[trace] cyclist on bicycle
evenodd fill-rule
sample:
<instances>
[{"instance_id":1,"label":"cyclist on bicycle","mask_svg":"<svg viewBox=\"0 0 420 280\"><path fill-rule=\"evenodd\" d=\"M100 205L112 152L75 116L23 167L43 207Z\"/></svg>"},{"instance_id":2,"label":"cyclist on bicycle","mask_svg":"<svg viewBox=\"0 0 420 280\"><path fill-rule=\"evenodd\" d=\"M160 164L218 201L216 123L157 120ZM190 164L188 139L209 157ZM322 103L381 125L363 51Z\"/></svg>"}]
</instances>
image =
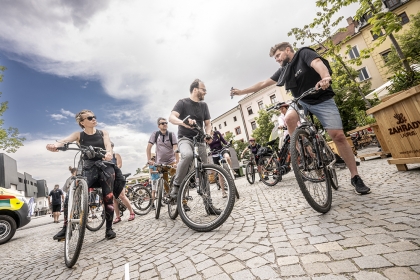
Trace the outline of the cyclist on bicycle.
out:
<instances>
[{"instance_id":1,"label":"cyclist on bicycle","mask_svg":"<svg viewBox=\"0 0 420 280\"><path fill-rule=\"evenodd\" d=\"M190 126L196 124L204 129L206 133L205 139L210 139L212 138L210 134L212 129L210 120L211 118L207 104L203 101L207 91L204 83L200 80L196 78L190 86L190 97L188 98L180 99L175 105L168 120L174 125L178 125L178 148L181 155L181 159L178 165L174 181L174 186L171 195L172 198L176 198L180 186L189 169L190 165L193 160L193 137L197 134ZM198 152L203 162L207 163L206 143L199 143ZM208 207L211 209L209 214L214 215L214 214L219 215L218 211L213 211L214 207ZM188 116L189 116L187 125L182 120Z\"/></svg>"},{"instance_id":2,"label":"cyclist on bicycle","mask_svg":"<svg viewBox=\"0 0 420 280\"><path fill-rule=\"evenodd\" d=\"M329 63L310 48L305 47L300 49L295 53L291 44L287 42L283 42L274 46L270 50L270 57L274 57L281 66L272 77L256 84L243 90L235 89L231 89L231 95L240 95L255 92L271 85L285 86L285 90L291 90L293 96L298 97L304 92L313 87L319 90L316 94L310 95L302 99L300 103L304 106L305 111L309 110L317 117L336 145L340 155L342 156L348 167L351 174L351 183L355 188L356 193L361 194L366 194L370 192L370 188L368 188L358 174L356 163L352 150L346 139L343 129L341 118L336 104L333 98L335 94L330 86L332 72L329 67ZM299 117L294 109L289 108L286 114L285 120L290 134L292 135L296 128Z\"/></svg>"},{"instance_id":3,"label":"cyclist on bicycle","mask_svg":"<svg viewBox=\"0 0 420 280\"><path fill-rule=\"evenodd\" d=\"M232 167L232 165L230 155L228 149L224 148L222 144L227 145L229 144L227 142L219 131L213 131L213 129L210 135L212 135L212 139L206 140L206 141L210 148L213 160L213 163L219 165L220 161L219 152L221 153L231 167ZM223 186L222 189L222 195L225 199L227 196L226 192ZM222 180L220 177L220 181L222 182Z\"/></svg>"},{"instance_id":4,"label":"cyclist on bicycle","mask_svg":"<svg viewBox=\"0 0 420 280\"><path fill-rule=\"evenodd\" d=\"M114 194L118 196L125 185L125 181L118 167L109 162L113 156L113 152L108 132L104 130L99 130L95 128L97 124L96 116L89 110L83 110L75 116L76 121L83 130L82 132L75 132L63 139L53 144L47 144L46 149L52 152L58 152L57 147L62 147L66 143L76 141L84 146L99 147L107 151L104 158L96 157L92 159L84 158L84 165L83 176L87 177L87 183L89 188L102 188L103 200L105 208L106 218L106 230L105 237L108 239L116 238L116 234L112 228L112 224L114 212L113 201ZM65 200L64 207L64 227L54 236L53 240L61 240L65 238L67 224L68 208L68 199ZM104 171L94 163L99 161L105 163ZM109 175L109 177L104 174L105 171Z\"/></svg>"},{"instance_id":5,"label":"cyclist on bicycle","mask_svg":"<svg viewBox=\"0 0 420 280\"><path fill-rule=\"evenodd\" d=\"M124 205L125 206L126 206L129 211L130 215L127 221L131 221L135 219L135 214L131 205L130 202L125 194L125 191L122 191L118 197ZM120 210L118 204L118 200L114 197L113 202L114 200L114 208L116 216L116 217L113 222L113 224L119 223L121 220L120 214ZM114 153L111 162L113 162L120 170L122 166L122 159L119 153ZM114 144L112 141L111 144L112 149L114 149Z\"/></svg>"}]
</instances>

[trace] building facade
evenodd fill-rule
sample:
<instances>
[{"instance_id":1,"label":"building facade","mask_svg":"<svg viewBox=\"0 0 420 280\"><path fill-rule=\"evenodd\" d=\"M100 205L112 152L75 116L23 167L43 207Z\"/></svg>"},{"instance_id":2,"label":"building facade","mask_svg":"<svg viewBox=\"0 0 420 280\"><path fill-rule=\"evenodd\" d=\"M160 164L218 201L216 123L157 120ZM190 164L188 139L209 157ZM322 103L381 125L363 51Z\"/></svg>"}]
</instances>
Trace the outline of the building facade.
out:
<instances>
[{"instance_id":1,"label":"building facade","mask_svg":"<svg viewBox=\"0 0 420 280\"><path fill-rule=\"evenodd\" d=\"M220 116L216 118L211 121L212 125L214 131L219 131L224 137L228 132L232 132L234 136L234 140L243 141L247 141L247 133L243 118L241 109L240 108L240 104Z\"/></svg>"}]
</instances>

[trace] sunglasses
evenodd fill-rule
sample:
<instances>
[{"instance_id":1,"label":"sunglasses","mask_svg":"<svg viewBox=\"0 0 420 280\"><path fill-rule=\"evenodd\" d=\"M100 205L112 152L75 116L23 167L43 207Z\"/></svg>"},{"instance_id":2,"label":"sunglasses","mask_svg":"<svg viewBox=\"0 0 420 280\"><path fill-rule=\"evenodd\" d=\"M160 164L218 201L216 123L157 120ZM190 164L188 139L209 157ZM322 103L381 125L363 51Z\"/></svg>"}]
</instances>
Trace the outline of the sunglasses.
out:
<instances>
[{"instance_id":1,"label":"sunglasses","mask_svg":"<svg viewBox=\"0 0 420 280\"><path fill-rule=\"evenodd\" d=\"M159 125L167 125L169 123L167 122L163 122L159 123Z\"/></svg>"},{"instance_id":2,"label":"sunglasses","mask_svg":"<svg viewBox=\"0 0 420 280\"><path fill-rule=\"evenodd\" d=\"M255 142L255 140L249 140L249 142Z\"/></svg>"},{"instance_id":3,"label":"sunglasses","mask_svg":"<svg viewBox=\"0 0 420 280\"><path fill-rule=\"evenodd\" d=\"M89 116L84 119L82 121L86 119L90 121L92 121L94 118L96 120L97 119L96 116Z\"/></svg>"}]
</instances>

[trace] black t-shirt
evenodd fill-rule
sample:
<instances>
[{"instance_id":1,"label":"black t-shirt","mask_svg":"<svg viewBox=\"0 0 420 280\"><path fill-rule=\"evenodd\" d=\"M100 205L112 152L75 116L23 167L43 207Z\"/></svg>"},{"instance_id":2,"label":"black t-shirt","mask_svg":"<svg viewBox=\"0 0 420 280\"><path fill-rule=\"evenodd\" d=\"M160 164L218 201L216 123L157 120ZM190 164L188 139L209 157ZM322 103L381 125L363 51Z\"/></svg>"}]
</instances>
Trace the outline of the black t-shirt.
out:
<instances>
[{"instance_id":1,"label":"black t-shirt","mask_svg":"<svg viewBox=\"0 0 420 280\"><path fill-rule=\"evenodd\" d=\"M313 60L317 58L320 58L319 54L312 50L307 48L303 48L305 49L300 50L297 58L295 53L294 59L298 59L295 64L291 61L289 66L293 67L291 70L295 77L297 86L290 89L294 97L299 97L302 93L315 86L321 79L320 75L310 66ZM313 95L309 95L301 100L312 105L318 104L331 98L335 95L331 87L331 86L325 90L320 89L319 92ZM271 78L272 80L277 82L284 69L280 67L273 75ZM286 82L287 85L287 79Z\"/></svg>"},{"instance_id":2,"label":"black t-shirt","mask_svg":"<svg viewBox=\"0 0 420 280\"><path fill-rule=\"evenodd\" d=\"M56 189L58 190L52 190L49 195L50 197L51 195L52 201L52 205L60 205L61 203L61 197L63 194L62 190L60 189Z\"/></svg>"},{"instance_id":3,"label":"black t-shirt","mask_svg":"<svg viewBox=\"0 0 420 280\"><path fill-rule=\"evenodd\" d=\"M172 111L179 112L179 119L184 120L189 114L190 118L196 120L198 126L204 129L204 121L211 119L207 104L204 102L195 102L189 98L185 98L179 100L175 105ZM198 133L193 130L180 125L178 128L178 140L182 137L186 137L192 139Z\"/></svg>"},{"instance_id":4,"label":"black t-shirt","mask_svg":"<svg viewBox=\"0 0 420 280\"><path fill-rule=\"evenodd\" d=\"M258 143L254 146L250 145L249 144L248 149L255 155L256 155L258 151L261 147Z\"/></svg>"},{"instance_id":5,"label":"black t-shirt","mask_svg":"<svg viewBox=\"0 0 420 280\"><path fill-rule=\"evenodd\" d=\"M80 144L84 146L88 146L97 147L104 149L105 149L105 147L103 137L103 132L97 129L96 130L95 134L91 135L86 134L83 130L80 134ZM103 158L101 157L95 157L95 158L91 160L100 160ZM86 160L88 159L85 155L84 159Z\"/></svg>"}]
</instances>

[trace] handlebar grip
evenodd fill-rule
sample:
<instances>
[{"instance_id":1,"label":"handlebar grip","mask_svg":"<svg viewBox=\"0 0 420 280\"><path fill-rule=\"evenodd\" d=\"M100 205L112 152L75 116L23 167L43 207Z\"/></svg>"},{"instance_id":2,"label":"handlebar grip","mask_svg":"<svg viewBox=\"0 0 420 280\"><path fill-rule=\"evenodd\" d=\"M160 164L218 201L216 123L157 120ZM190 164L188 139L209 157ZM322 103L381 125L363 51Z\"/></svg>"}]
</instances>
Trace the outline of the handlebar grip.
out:
<instances>
[{"instance_id":1,"label":"handlebar grip","mask_svg":"<svg viewBox=\"0 0 420 280\"><path fill-rule=\"evenodd\" d=\"M56 147L57 150L61 151L65 151L68 149L64 146L62 147Z\"/></svg>"}]
</instances>

